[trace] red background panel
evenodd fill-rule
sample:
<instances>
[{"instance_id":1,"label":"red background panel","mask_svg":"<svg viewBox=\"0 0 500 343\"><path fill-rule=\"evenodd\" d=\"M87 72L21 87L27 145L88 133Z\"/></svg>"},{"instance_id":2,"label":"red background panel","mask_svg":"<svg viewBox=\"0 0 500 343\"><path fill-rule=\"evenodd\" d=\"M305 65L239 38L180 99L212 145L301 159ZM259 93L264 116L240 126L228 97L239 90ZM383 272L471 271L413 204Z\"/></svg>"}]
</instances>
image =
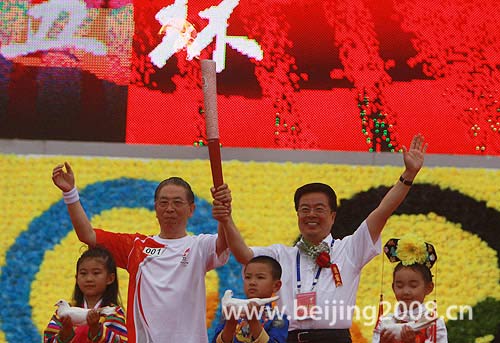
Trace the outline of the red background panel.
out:
<instances>
[{"instance_id":1,"label":"red background panel","mask_svg":"<svg viewBox=\"0 0 500 343\"><path fill-rule=\"evenodd\" d=\"M62 46L53 48L36 34L45 20L53 20L48 39L56 42L72 16L62 12L55 20L56 0L32 1L0 1L0 138L105 141L147 144L197 145L206 143L199 59L212 59L218 43L226 40L223 58L225 67L217 76L220 139L223 146L242 147L352 151L398 151L415 133L422 132L429 142L431 153L456 154L500 155L500 8L496 0L429 2L409 0L142 0L97 1L71 2L84 18L73 34L75 38L98 42L106 47L106 55L96 56L90 46L81 48ZM149 55L166 37L158 33L163 24L155 18L159 10L177 8L196 29L195 42L219 22L218 31L201 46L198 59L187 60L187 45L172 54L161 68L153 63ZM245 38L261 49L263 58L247 57L245 48L236 49L231 41L234 37ZM13 57L1 50L12 44L32 44L36 51ZM218 17L204 18L202 11L216 11L226 7L231 10L219 12ZM29 15L34 7L39 11L45 7L45 17L35 18Z\"/></svg>"},{"instance_id":2,"label":"red background panel","mask_svg":"<svg viewBox=\"0 0 500 343\"><path fill-rule=\"evenodd\" d=\"M473 5L456 0L444 4L407 1L330 1L322 0L300 1L246 1L240 0L229 17L226 34L230 36L245 36L258 42L265 54L262 60L250 59L226 44L225 69L217 75L220 138L223 146L356 151L396 151L409 142L412 135L419 132L425 135L430 144L431 153L500 155L500 97L499 90L500 30L493 22L500 19L500 11L493 0L476 1ZM150 19L159 9L180 3L175 1L159 1L136 6L136 30L132 63L133 85L129 89L126 142L131 143L166 144L206 144L199 62L186 60L186 51L179 51L160 69L151 63L148 54L163 39L156 34L160 24ZM198 34L207 28L208 20L200 18L199 12L212 6L223 6L227 1L187 1L188 20L196 26ZM217 40L216 36L202 52L200 58L211 58Z\"/></svg>"}]
</instances>

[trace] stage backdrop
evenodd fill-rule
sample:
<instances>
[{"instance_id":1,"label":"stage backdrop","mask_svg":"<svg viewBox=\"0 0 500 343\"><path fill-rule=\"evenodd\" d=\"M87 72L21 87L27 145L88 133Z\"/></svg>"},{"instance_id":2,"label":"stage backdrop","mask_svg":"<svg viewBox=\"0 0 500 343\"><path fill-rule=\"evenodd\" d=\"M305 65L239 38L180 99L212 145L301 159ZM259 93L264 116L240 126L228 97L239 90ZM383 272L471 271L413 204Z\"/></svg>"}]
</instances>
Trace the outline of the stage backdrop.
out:
<instances>
[{"instance_id":1,"label":"stage backdrop","mask_svg":"<svg viewBox=\"0 0 500 343\"><path fill-rule=\"evenodd\" d=\"M158 144L197 145L206 144L199 59L215 59L218 69L218 95L221 141L224 146L359 151L397 151L414 133L423 132L429 141L431 153L500 155L500 27L500 7L497 0L462 1L368 0L139 0L10 0L0 2L0 138L13 138L100 141Z\"/></svg>"},{"instance_id":2,"label":"stage backdrop","mask_svg":"<svg viewBox=\"0 0 500 343\"><path fill-rule=\"evenodd\" d=\"M0 343L41 342L41 334L55 309L54 304L61 298L70 299L74 285L76 260L84 248L75 235L60 192L51 182L51 170L55 165L66 160L73 164L82 203L93 225L117 232L157 234L159 230L153 207L153 194L157 183L168 176L181 175L192 185L195 196L196 210L188 225L188 231L193 234L217 232L217 222L211 217L210 168L208 161L89 158L70 156L47 157L0 155L0 206L2 218L0 222ZM441 168L424 168L419 175L407 199L387 223L382 235L382 241L411 232L420 236L435 246L439 258L433 269L436 285L435 291L426 300L437 299L439 314L445 317L449 335L449 343L487 343L499 338L500 304L498 224L500 220L500 170ZM335 238L352 233L398 178L402 168L300 163L263 163L230 161L223 164L225 180L232 187L234 219L248 244L254 246L265 246L276 243L292 245L299 235L292 196L297 187L307 182L324 182L332 185L338 194L339 207L333 231ZM384 256L378 256L363 269L357 301L361 313L355 319L352 331L354 343L370 342L377 313L379 295L382 289L386 301L394 302L391 285L393 267ZM243 297L240 265L231 257L227 265L209 273L207 277L207 328L210 338L221 317L219 301L226 289L232 289L238 297ZM119 275L122 299L126 303L128 275L122 270Z\"/></svg>"}]
</instances>

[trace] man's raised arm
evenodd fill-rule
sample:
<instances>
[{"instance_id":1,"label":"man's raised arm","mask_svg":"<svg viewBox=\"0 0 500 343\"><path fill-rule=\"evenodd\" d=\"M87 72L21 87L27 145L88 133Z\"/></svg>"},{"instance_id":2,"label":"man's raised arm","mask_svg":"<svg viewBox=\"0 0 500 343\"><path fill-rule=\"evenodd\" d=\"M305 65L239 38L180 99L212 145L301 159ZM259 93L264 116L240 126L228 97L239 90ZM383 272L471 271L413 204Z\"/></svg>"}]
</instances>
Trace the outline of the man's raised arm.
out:
<instances>
[{"instance_id":1,"label":"man's raised arm","mask_svg":"<svg viewBox=\"0 0 500 343\"><path fill-rule=\"evenodd\" d=\"M424 157L428 144L424 142L424 137L420 134L413 136L409 150L403 145L403 156L405 167L404 171L400 178L384 197L377 208L371 212L367 219L368 228L373 242L377 241L387 220L403 201L409 192L412 183L422 166L424 161Z\"/></svg>"},{"instance_id":2,"label":"man's raised arm","mask_svg":"<svg viewBox=\"0 0 500 343\"><path fill-rule=\"evenodd\" d=\"M211 190L213 198L213 205L212 209L213 217L219 221L219 225L224 231L225 238L228 246L238 262L245 265L254 255L253 251L247 246L239 231L235 225L231 215L231 192L226 183L216 189L212 188Z\"/></svg>"}]
</instances>

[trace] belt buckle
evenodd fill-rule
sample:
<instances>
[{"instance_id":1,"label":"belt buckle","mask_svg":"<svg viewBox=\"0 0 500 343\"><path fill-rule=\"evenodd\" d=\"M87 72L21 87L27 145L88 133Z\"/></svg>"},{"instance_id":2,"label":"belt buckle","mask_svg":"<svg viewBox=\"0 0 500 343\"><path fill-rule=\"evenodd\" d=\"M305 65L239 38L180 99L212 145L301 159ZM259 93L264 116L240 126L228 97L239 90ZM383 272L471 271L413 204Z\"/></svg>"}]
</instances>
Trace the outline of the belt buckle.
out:
<instances>
[{"instance_id":1,"label":"belt buckle","mask_svg":"<svg viewBox=\"0 0 500 343\"><path fill-rule=\"evenodd\" d=\"M303 340L301 337L301 335L305 334L309 334L309 332L307 331L302 331L297 334L297 339L298 343L301 343L310 342L306 339Z\"/></svg>"}]
</instances>

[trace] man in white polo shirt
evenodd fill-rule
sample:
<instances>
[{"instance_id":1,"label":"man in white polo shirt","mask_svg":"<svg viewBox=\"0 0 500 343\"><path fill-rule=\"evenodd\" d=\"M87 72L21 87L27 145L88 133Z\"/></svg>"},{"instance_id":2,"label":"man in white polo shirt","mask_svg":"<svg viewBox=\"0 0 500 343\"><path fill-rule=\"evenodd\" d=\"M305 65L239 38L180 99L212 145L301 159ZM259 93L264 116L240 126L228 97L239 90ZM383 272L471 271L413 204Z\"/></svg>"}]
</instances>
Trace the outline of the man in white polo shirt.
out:
<instances>
[{"instance_id":1,"label":"man in white polo shirt","mask_svg":"<svg viewBox=\"0 0 500 343\"><path fill-rule=\"evenodd\" d=\"M79 200L73 172L69 164L65 163L54 167L52 179L55 185L61 189L74 227L79 239L90 246L101 245L110 250L118 266L129 271L129 282L127 312L128 341L134 343L164 343L168 342L203 343L208 341L206 326L205 274L210 270L223 265L227 262L229 255L224 235L203 234L192 236L188 235L186 229L188 220L195 210L194 195L188 183L179 177L172 177L161 182L157 187L154 195L156 216L160 226L160 233L152 237L141 234L120 234L93 228ZM225 199L226 204L231 199Z\"/></svg>"},{"instance_id":2,"label":"man in white polo shirt","mask_svg":"<svg viewBox=\"0 0 500 343\"><path fill-rule=\"evenodd\" d=\"M409 150L403 147L405 169L399 179L384 197L376 209L364 220L353 234L337 241L332 238L331 231L336 215L337 203L336 194L330 186L320 183L311 183L298 188L294 197L301 239L294 247L277 244L266 247L248 247L245 243L231 218L231 208L226 205L230 192L226 184L212 191L214 199L213 204L213 215L221 220L230 249L240 263L245 264L254 256L267 255L276 259L283 266L282 285L279 295L278 307L287 314L290 321L288 342L312 342L351 343L349 329L352 324L352 316L362 268L381 251L380 234L387 220L405 198L414 179L422 166L427 145L420 134L413 137Z\"/></svg>"}]
</instances>

